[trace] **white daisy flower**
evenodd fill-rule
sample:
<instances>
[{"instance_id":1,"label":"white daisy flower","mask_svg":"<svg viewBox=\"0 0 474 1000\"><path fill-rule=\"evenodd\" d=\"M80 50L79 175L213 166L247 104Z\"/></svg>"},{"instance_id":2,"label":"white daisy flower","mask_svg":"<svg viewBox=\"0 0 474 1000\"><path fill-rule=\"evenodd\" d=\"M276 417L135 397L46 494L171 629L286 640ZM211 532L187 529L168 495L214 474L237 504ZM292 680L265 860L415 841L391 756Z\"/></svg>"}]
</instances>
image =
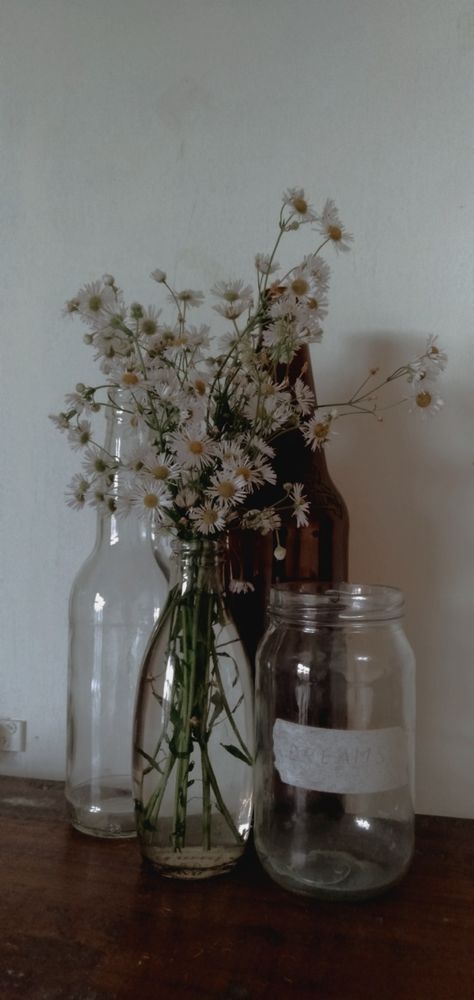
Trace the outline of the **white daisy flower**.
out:
<instances>
[{"instance_id":1,"label":"white daisy flower","mask_svg":"<svg viewBox=\"0 0 474 1000\"><path fill-rule=\"evenodd\" d=\"M106 318L108 319L110 314L116 307L116 294L114 288L99 281L84 285L78 293L77 298L78 305L77 310L81 316L86 322L95 321Z\"/></svg>"},{"instance_id":2,"label":"white daisy flower","mask_svg":"<svg viewBox=\"0 0 474 1000\"><path fill-rule=\"evenodd\" d=\"M158 321L162 310L154 306L151 306L143 310L143 314L140 320L140 334L145 336L147 338L156 336L160 331L159 325Z\"/></svg>"},{"instance_id":3,"label":"white daisy flower","mask_svg":"<svg viewBox=\"0 0 474 1000\"><path fill-rule=\"evenodd\" d=\"M85 402L84 398L82 394L76 391L71 393L66 394L65 398L65 402L69 409L74 409L77 414L81 414L85 408Z\"/></svg>"},{"instance_id":4,"label":"white daisy flower","mask_svg":"<svg viewBox=\"0 0 474 1000\"><path fill-rule=\"evenodd\" d=\"M442 350L441 351L437 345L438 336L430 335L428 338L425 350L425 354L428 364L428 369L430 376L434 373L438 374L441 371L445 369L448 361L448 356L446 352Z\"/></svg>"},{"instance_id":5,"label":"white daisy flower","mask_svg":"<svg viewBox=\"0 0 474 1000\"><path fill-rule=\"evenodd\" d=\"M211 380L210 374L206 371L202 371L193 367L188 370L187 377L188 386L197 397L206 397L208 393Z\"/></svg>"},{"instance_id":6,"label":"white daisy flower","mask_svg":"<svg viewBox=\"0 0 474 1000\"><path fill-rule=\"evenodd\" d=\"M264 535L279 529L281 525L281 518L273 508L264 508L262 509L253 509L244 513L242 517L242 527L258 531Z\"/></svg>"},{"instance_id":7,"label":"white daisy flower","mask_svg":"<svg viewBox=\"0 0 474 1000\"><path fill-rule=\"evenodd\" d=\"M125 333L114 329L110 325L96 332L94 336L93 342L96 352L94 356L94 360L108 359L111 361L117 356L122 357L126 357L130 355L132 350L130 340Z\"/></svg>"},{"instance_id":8,"label":"white daisy flower","mask_svg":"<svg viewBox=\"0 0 474 1000\"><path fill-rule=\"evenodd\" d=\"M193 487L185 486L175 495L175 502L178 507L187 508L191 508L195 503L198 498L198 493Z\"/></svg>"},{"instance_id":9,"label":"white daisy flower","mask_svg":"<svg viewBox=\"0 0 474 1000\"><path fill-rule=\"evenodd\" d=\"M205 491L208 497L215 500L219 503L231 506L241 503L245 498L247 492L245 480L242 476L232 474L224 470L211 477L211 486Z\"/></svg>"},{"instance_id":10,"label":"white daisy flower","mask_svg":"<svg viewBox=\"0 0 474 1000\"><path fill-rule=\"evenodd\" d=\"M199 307L204 301L204 295L201 291L197 291L192 289L186 289L175 293L175 297L170 296L170 301L175 302L175 298L181 303L190 307Z\"/></svg>"},{"instance_id":11,"label":"white daisy flower","mask_svg":"<svg viewBox=\"0 0 474 1000\"><path fill-rule=\"evenodd\" d=\"M131 488L129 487L120 492L116 499L116 508L115 512L117 517L121 518L125 518L132 512L133 506L132 500L133 494Z\"/></svg>"},{"instance_id":12,"label":"white daisy flower","mask_svg":"<svg viewBox=\"0 0 474 1000\"><path fill-rule=\"evenodd\" d=\"M148 388L150 384L148 378L137 364L125 364L119 360L109 366L109 376L112 383L120 388L130 390L130 392L136 394L139 390L143 390Z\"/></svg>"},{"instance_id":13,"label":"white daisy flower","mask_svg":"<svg viewBox=\"0 0 474 1000\"><path fill-rule=\"evenodd\" d=\"M57 429L62 432L68 431L70 428L70 421L71 417L66 413L62 412L56 415L51 413L48 418L49 418Z\"/></svg>"},{"instance_id":14,"label":"white daisy flower","mask_svg":"<svg viewBox=\"0 0 474 1000\"><path fill-rule=\"evenodd\" d=\"M293 506L292 516L296 518L297 527L303 527L308 525L308 516L310 509L310 505L303 492L304 488L303 483L292 483L289 496Z\"/></svg>"},{"instance_id":15,"label":"white daisy flower","mask_svg":"<svg viewBox=\"0 0 474 1000\"><path fill-rule=\"evenodd\" d=\"M267 461L262 456L257 456L252 459L243 457L234 464L229 465L235 475L243 479L248 491L251 492L265 483L276 484L276 475L275 471Z\"/></svg>"},{"instance_id":16,"label":"white daisy flower","mask_svg":"<svg viewBox=\"0 0 474 1000\"><path fill-rule=\"evenodd\" d=\"M287 292L299 299L308 296L312 289L312 276L310 271L302 267L298 267L293 270L286 286Z\"/></svg>"},{"instance_id":17,"label":"white daisy flower","mask_svg":"<svg viewBox=\"0 0 474 1000\"><path fill-rule=\"evenodd\" d=\"M296 406L298 410L302 415L306 415L312 411L315 401L313 392L305 382L299 377L297 377L293 387Z\"/></svg>"},{"instance_id":18,"label":"white daisy flower","mask_svg":"<svg viewBox=\"0 0 474 1000\"><path fill-rule=\"evenodd\" d=\"M257 271L262 274L267 276L278 271L280 266L278 262L272 259L270 255L256 254L255 259L255 266Z\"/></svg>"},{"instance_id":19,"label":"white daisy flower","mask_svg":"<svg viewBox=\"0 0 474 1000\"><path fill-rule=\"evenodd\" d=\"M134 444L129 444L123 451L121 458L122 465L128 470L133 473L139 473L143 471L147 458L152 459L156 454L149 444L143 443Z\"/></svg>"},{"instance_id":20,"label":"white daisy flower","mask_svg":"<svg viewBox=\"0 0 474 1000\"><path fill-rule=\"evenodd\" d=\"M337 251L347 251L351 249L350 245L353 241L353 236L347 232L340 219L335 203L332 199L327 199L321 215L318 219L318 231L326 238L331 241Z\"/></svg>"},{"instance_id":21,"label":"white daisy flower","mask_svg":"<svg viewBox=\"0 0 474 1000\"><path fill-rule=\"evenodd\" d=\"M85 450L82 463L85 473L92 477L99 476L107 476L112 474L116 471L117 465L113 460L109 459L103 449L96 445L89 445Z\"/></svg>"},{"instance_id":22,"label":"white daisy flower","mask_svg":"<svg viewBox=\"0 0 474 1000\"><path fill-rule=\"evenodd\" d=\"M100 483L91 485L90 489L87 495L87 505L101 512L110 514L115 513L116 505L115 499L111 497Z\"/></svg>"},{"instance_id":23,"label":"white daisy flower","mask_svg":"<svg viewBox=\"0 0 474 1000\"><path fill-rule=\"evenodd\" d=\"M144 459L144 467L152 479L164 482L175 479L179 473L179 467L177 462L168 454L164 452L156 454L150 448Z\"/></svg>"},{"instance_id":24,"label":"white daisy flower","mask_svg":"<svg viewBox=\"0 0 474 1000\"><path fill-rule=\"evenodd\" d=\"M333 414L322 415L317 412L306 424L302 424L300 428L307 444L310 446L312 451L316 451L318 448L322 448L329 439L330 435L332 422L334 418Z\"/></svg>"},{"instance_id":25,"label":"white daisy flower","mask_svg":"<svg viewBox=\"0 0 474 1000\"><path fill-rule=\"evenodd\" d=\"M305 193L303 189L294 188L290 188L283 194L283 205L288 207L293 215L295 214L299 217L298 221L303 223L317 220L317 215L306 199Z\"/></svg>"},{"instance_id":26,"label":"white daisy flower","mask_svg":"<svg viewBox=\"0 0 474 1000\"><path fill-rule=\"evenodd\" d=\"M244 311L248 310L248 303L239 300L234 301L236 302L215 305L211 308L226 319L234 320L240 317Z\"/></svg>"},{"instance_id":27,"label":"white daisy flower","mask_svg":"<svg viewBox=\"0 0 474 1000\"><path fill-rule=\"evenodd\" d=\"M198 327L191 324L188 328L188 343L194 348L208 348L210 345L210 327L206 324L202 324Z\"/></svg>"},{"instance_id":28,"label":"white daisy flower","mask_svg":"<svg viewBox=\"0 0 474 1000\"><path fill-rule=\"evenodd\" d=\"M65 493L66 502L68 506L74 509L82 509L86 503L88 490L90 485L81 473L74 475Z\"/></svg>"},{"instance_id":29,"label":"white daisy flower","mask_svg":"<svg viewBox=\"0 0 474 1000\"><path fill-rule=\"evenodd\" d=\"M245 286L242 280L229 281L218 281L211 289L212 294L222 299L224 303L213 306L214 310L224 317L230 319L236 319L247 309L251 307L253 303L253 288L249 285Z\"/></svg>"},{"instance_id":30,"label":"white daisy flower","mask_svg":"<svg viewBox=\"0 0 474 1000\"><path fill-rule=\"evenodd\" d=\"M268 458L273 458L275 454L274 448L268 444L265 440L257 436L252 436L251 441L251 446L262 455L264 455Z\"/></svg>"},{"instance_id":31,"label":"white daisy flower","mask_svg":"<svg viewBox=\"0 0 474 1000\"><path fill-rule=\"evenodd\" d=\"M414 406L411 407L412 411L415 410L420 415L421 419L425 419L438 413L444 405L444 401L437 393L432 383L417 384L414 399Z\"/></svg>"},{"instance_id":32,"label":"white daisy flower","mask_svg":"<svg viewBox=\"0 0 474 1000\"><path fill-rule=\"evenodd\" d=\"M214 446L212 441L207 435L205 431L199 424L191 423L188 427L169 435L169 445L171 450L175 452L178 463L185 469L194 468L198 469L203 468L211 463L214 455Z\"/></svg>"},{"instance_id":33,"label":"white daisy flower","mask_svg":"<svg viewBox=\"0 0 474 1000\"><path fill-rule=\"evenodd\" d=\"M90 422L86 420L79 420L75 426L69 427L68 434L68 439L73 449L78 451L86 447L92 440L92 428Z\"/></svg>"},{"instance_id":34,"label":"white daisy flower","mask_svg":"<svg viewBox=\"0 0 474 1000\"><path fill-rule=\"evenodd\" d=\"M313 279L320 293L327 292L329 288L330 278L330 268L326 261L316 253L304 257L302 264L303 269L310 271Z\"/></svg>"},{"instance_id":35,"label":"white daisy flower","mask_svg":"<svg viewBox=\"0 0 474 1000\"><path fill-rule=\"evenodd\" d=\"M321 341L323 334L323 330L320 324L317 308L317 301L314 300L316 308L309 304L308 300L304 303L298 303L298 312L295 323L295 333L304 343L316 343Z\"/></svg>"},{"instance_id":36,"label":"white daisy flower","mask_svg":"<svg viewBox=\"0 0 474 1000\"><path fill-rule=\"evenodd\" d=\"M172 506L172 501L168 491L162 482L149 478L144 478L136 481L128 493L128 499L132 509L141 518L149 517L153 513L161 521L167 509Z\"/></svg>"},{"instance_id":37,"label":"white daisy flower","mask_svg":"<svg viewBox=\"0 0 474 1000\"><path fill-rule=\"evenodd\" d=\"M197 529L202 534L207 535L222 531L226 526L224 508L213 505L211 501L207 500L202 505L192 508L189 512L189 516Z\"/></svg>"},{"instance_id":38,"label":"white daisy flower","mask_svg":"<svg viewBox=\"0 0 474 1000\"><path fill-rule=\"evenodd\" d=\"M218 281L211 289L211 294L222 299L226 302L231 304L237 302L241 302L251 306L253 302L253 288L249 285L245 286L243 280L230 280L228 281Z\"/></svg>"}]
</instances>

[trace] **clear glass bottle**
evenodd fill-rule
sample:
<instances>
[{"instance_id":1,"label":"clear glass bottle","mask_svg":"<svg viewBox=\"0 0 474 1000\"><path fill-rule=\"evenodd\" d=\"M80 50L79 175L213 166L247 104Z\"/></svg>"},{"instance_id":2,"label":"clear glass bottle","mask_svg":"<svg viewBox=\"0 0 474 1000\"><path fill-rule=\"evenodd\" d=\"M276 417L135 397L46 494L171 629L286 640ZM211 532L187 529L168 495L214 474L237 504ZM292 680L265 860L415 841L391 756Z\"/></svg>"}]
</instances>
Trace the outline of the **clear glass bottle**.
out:
<instances>
[{"instance_id":1,"label":"clear glass bottle","mask_svg":"<svg viewBox=\"0 0 474 1000\"><path fill-rule=\"evenodd\" d=\"M156 544L152 541L150 527L133 514L121 519L113 515L98 513L96 542L93 550L74 579L69 602L69 645L66 796L69 817L73 826L82 832L100 837L119 838L134 836L136 832L132 788L132 737L133 709L140 664L153 627L166 599L168 589L165 564L159 565ZM138 440L137 432L130 427L127 412L110 408L107 412L105 450L118 458L129 444ZM116 402L126 407L126 392L116 390ZM118 474L112 489L119 490Z\"/></svg>"},{"instance_id":2,"label":"clear glass bottle","mask_svg":"<svg viewBox=\"0 0 474 1000\"><path fill-rule=\"evenodd\" d=\"M263 866L273 879L289 890L323 899L362 900L386 890L403 876L411 862L414 846L413 784L415 695L413 654L402 626L403 596L396 588L350 584L320 585L309 582L277 585L271 591L269 623L257 654L255 793L255 845Z\"/></svg>"},{"instance_id":3,"label":"clear glass bottle","mask_svg":"<svg viewBox=\"0 0 474 1000\"><path fill-rule=\"evenodd\" d=\"M227 546L220 540L197 539L173 543L175 566L168 600L145 654L137 698L134 740L134 781L138 835L142 854L163 875L190 879L205 878L228 871L242 854L249 834L252 812L253 693L248 660L227 606L222 580Z\"/></svg>"}]
</instances>

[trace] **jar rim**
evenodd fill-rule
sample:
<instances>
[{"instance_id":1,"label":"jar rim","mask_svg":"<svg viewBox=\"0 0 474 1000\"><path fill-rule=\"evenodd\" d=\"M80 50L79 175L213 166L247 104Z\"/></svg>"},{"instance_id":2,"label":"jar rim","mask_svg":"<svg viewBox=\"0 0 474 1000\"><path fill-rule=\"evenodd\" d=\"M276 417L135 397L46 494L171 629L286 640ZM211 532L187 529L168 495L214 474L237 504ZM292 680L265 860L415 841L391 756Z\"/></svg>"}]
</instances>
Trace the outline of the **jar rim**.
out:
<instances>
[{"instance_id":1,"label":"jar rim","mask_svg":"<svg viewBox=\"0 0 474 1000\"><path fill-rule=\"evenodd\" d=\"M398 587L382 584L336 583L308 581L292 581L284 583L274 584L270 589L269 612L284 618L299 619L316 624L334 625L362 621L378 621L401 618L404 612L404 595Z\"/></svg>"}]
</instances>

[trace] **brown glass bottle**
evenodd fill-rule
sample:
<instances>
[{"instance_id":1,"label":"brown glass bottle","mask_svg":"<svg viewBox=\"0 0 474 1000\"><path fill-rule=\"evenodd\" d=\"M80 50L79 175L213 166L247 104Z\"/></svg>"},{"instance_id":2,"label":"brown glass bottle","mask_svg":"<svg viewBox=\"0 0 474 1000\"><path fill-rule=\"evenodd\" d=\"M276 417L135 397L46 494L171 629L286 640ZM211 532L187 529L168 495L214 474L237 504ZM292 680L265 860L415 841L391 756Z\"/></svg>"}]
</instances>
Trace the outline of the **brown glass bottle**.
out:
<instances>
[{"instance_id":1,"label":"brown glass bottle","mask_svg":"<svg viewBox=\"0 0 474 1000\"><path fill-rule=\"evenodd\" d=\"M273 463L280 488L269 487L255 495L256 506L268 506L281 495L281 484L287 482L301 482L310 505L309 524L298 529L294 518L289 511L282 514L282 525L279 531L280 544L287 550L283 561L274 559L275 538L271 533L264 536L252 531L232 531L229 542L233 576L251 582L254 588L252 593L232 596L231 609L242 639L253 664L257 645L264 631L265 612L272 583L303 580L342 582L348 580L348 549L349 519L346 504L330 476L324 451L318 448L314 453L305 443L300 430L294 430L276 439ZM304 346L287 369L281 368L276 375L280 379L286 375L292 384L298 376L315 392L308 347Z\"/></svg>"}]
</instances>

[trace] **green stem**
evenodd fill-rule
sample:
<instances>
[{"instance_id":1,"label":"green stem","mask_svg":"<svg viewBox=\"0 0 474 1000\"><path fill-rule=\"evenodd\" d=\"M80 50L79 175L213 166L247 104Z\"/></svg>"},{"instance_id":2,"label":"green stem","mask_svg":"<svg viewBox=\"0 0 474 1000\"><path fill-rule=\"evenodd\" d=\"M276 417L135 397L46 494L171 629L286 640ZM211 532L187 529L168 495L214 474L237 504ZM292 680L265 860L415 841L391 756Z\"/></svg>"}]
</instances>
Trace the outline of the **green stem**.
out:
<instances>
[{"instance_id":1,"label":"green stem","mask_svg":"<svg viewBox=\"0 0 474 1000\"><path fill-rule=\"evenodd\" d=\"M220 674L218 660L215 649L212 650L213 659L213 671L218 687L219 691L226 714L231 727L245 755L248 759L248 763L252 765L252 758L246 746L241 737L235 722L225 693Z\"/></svg>"}]
</instances>

